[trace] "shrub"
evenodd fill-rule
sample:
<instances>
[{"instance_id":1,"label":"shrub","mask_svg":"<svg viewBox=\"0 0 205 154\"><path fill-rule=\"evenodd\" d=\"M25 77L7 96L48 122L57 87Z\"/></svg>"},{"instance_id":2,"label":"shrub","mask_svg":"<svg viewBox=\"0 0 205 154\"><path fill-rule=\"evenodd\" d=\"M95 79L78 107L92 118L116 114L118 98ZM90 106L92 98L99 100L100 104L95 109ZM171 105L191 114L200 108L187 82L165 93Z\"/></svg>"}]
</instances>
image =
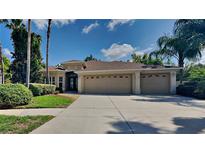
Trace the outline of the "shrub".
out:
<instances>
[{"instance_id":1,"label":"shrub","mask_svg":"<svg viewBox=\"0 0 205 154\"><path fill-rule=\"evenodd\" d=\"M55 92L56 88L56 86L55 85L45 84L41 84L34 83L30 84L30 89L35 97L36 96L37 96L49 94L53 94Z\"/></svg>"},{"instance_id":2,"label":"shrub","mask_svg":"<svg viewBox=\"0 0 205 154\"><path fill-rule=\"evenodd\" d=\"M34 96L38 96L42 95L43 91L43 88L36 84L30 84L29 88L32 92Z\"/></svg>"},{"instance_id":3,"label":"shrub","mask_svg":"<svg viewBox=\"0 0 205 154\"><path fill-rule=\"evenodd\" d=\"M201 99L205 99L205 81L199 81L197 82L187 82L182 85L179 85L177 88L177 94L185 96L194 97Z\"/></svg>"},{"instance_id":4,"label":"shrub","mask_svg":"<svg viewBox=\"0 0 205 154\"><path fill-rule=\"evenodd\" d=\"M190 97L194 96L194 92L196 88L197 84L198 83L192 82L188 82L186 83L182 84L184 85L179 85L177 88L177 94L185 96L190 96Z\"/></svg>"},{"instance_id":5,"label":"shrub","mask_svg":"<svg viewBox=\"0 0 205 154\"><path fill-rule=\"evenodd\" d=\"M63 93L63 91L62 87L57 87L56 90L57 91L60 93Z\"/></svg>"},{"instance_id":6,"label":"shrub","mask_svg":"<svg viewBox=\"0 0 205 154\"><path fill-rule=\"evenodd\" d=\"M202 81L198 82L198 84L194 92L194 96L200 99L205 99L205 81Z\"/></svg>"},{"instance_id":7,"label":"shrub","mask_svg":"<svg viewBox=\"0 0 205 154\"><path fill-rule=\"evenodd\" d=\"M32 94L30 90L28 88L21 84L1 84L0 87L0 108L11 108L16 106L25 105L31 102L32 98Z\"/></svg>"}]
</instances>

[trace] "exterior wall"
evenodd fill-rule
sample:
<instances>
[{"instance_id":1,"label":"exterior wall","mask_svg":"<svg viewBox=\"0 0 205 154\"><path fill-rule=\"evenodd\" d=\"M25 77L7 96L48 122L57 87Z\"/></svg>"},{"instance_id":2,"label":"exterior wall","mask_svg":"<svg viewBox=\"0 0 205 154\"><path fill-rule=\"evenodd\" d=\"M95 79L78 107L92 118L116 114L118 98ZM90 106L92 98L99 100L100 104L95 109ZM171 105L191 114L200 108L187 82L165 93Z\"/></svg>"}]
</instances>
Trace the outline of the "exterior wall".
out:
<instances>
[{"instance_id":1,"label":"exterior wall","mask_svg":"<svg viewBox=\"0 0 205 154\"><path fill-rule=\"evenodd\" d=\"M84 93L84 76L82 75L78 75L78 93Z\"/></svg>"},{"instance_id":2,"label":"exterior wall","mask_svg":"<svg viewBox=\"0 0 205 154\"><path fill-rule=\"evenodd\" d=\"M132 79L132 93L135 94L140 94L141 93L140 84L140 72L138 71L134 73L133 72Z\"/></svg>"},{"instance_id":3,"label":"exterior wall","mask_svg":"<svg viewBox=\"0 0 205 154\"><path fill-rule=\"evenodd\" d=\"M174 71L170 72L170 94L176 94L176 73L177 72Z\"/></svg>"}]
</instances>

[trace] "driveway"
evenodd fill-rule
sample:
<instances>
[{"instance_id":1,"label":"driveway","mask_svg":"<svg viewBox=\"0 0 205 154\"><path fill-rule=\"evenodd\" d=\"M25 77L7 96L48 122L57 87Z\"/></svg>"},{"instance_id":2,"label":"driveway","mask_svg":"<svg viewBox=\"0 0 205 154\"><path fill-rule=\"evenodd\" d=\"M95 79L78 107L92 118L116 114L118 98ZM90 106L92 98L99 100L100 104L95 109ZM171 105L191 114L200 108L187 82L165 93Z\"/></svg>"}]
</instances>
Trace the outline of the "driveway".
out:
<instances>
[{"instance_id":1,"label":"driveway","mask_svg":"<svg viewBox=\"0 0 205 154\"><path fill-rule=\"evenodd\" d=\"M139 134L144 133L154 134L159 133L205 133L205 101L201 101L190 98L177 96L119 96L97 95L81 95L74 103L61 113L57 115L57 117L38 128L31 133L38 134L48 134L52 133L56 134L65 133L85 134L89 133L94 134L103 133L107 134L130 133L135 133Z\"/></svg>"}]
</instances>

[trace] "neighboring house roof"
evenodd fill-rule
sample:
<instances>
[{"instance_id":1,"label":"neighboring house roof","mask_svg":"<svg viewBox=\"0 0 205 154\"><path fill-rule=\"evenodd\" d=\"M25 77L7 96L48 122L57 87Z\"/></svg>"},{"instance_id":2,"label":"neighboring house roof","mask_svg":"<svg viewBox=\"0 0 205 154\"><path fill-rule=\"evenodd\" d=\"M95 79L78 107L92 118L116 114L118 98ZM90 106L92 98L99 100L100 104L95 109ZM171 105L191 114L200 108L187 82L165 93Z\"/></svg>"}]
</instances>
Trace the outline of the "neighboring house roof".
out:
<instances>
[{"instance_id":1,"label":"neighboring house roof","mask_svg":"<svg viewBox=\"0 0 205 154\"><path fill-rule=\"evenodd\" d=\"M146 65L138 63L129 62L115 61L108 62L102 61L87 61L87 63L86 61L82 70L82 71L86 71L103 70L113 70L134 69L151 68L163 68L163 66L157 65Z\"/></svg>"}]
</instances>

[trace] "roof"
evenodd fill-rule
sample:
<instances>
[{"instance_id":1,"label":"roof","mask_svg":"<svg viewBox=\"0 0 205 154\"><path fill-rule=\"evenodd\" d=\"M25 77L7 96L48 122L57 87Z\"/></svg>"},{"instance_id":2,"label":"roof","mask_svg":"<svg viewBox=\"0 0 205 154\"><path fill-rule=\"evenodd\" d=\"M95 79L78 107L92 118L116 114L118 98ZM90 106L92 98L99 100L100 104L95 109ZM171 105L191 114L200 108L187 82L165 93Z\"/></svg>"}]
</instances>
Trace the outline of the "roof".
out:
<instances>
[{"instance_id":1,"label":"roof","mask_svg":"<svg viewBox=\"0 0 205 154\"><path fill-rule=\"evenodd\" d=\"M89 61L85 62L76 60L71 60L73 61L67 61L72 63L75 62L82 62L82 66L81 70L78 71L82 72L97 71L108 71L117 70L136 70L140 69L141 70L152 70L163 69L167 69L171 70L172 69L179 69L179 67L168 66L154 65L147 65L139 63L130 62L116 61ZM65 71L65 69L63 67L49 66L49 71Z\"/></svg>"},{"instance_id":2,"label":"roof","mask_svg":"<svg viewBox=\"0 0 205 154\"><path fill-rule=\"evenodd\" d=\"M164 68L163 66L157 65L146 65L138 63L130 62L114 61L109 62L101 61L87 61L86 63L85 61L84 68L83 67L82 71L86 71L103 70L113 70L134 69L151 68Z\"/></svg>"}]
</instances>

